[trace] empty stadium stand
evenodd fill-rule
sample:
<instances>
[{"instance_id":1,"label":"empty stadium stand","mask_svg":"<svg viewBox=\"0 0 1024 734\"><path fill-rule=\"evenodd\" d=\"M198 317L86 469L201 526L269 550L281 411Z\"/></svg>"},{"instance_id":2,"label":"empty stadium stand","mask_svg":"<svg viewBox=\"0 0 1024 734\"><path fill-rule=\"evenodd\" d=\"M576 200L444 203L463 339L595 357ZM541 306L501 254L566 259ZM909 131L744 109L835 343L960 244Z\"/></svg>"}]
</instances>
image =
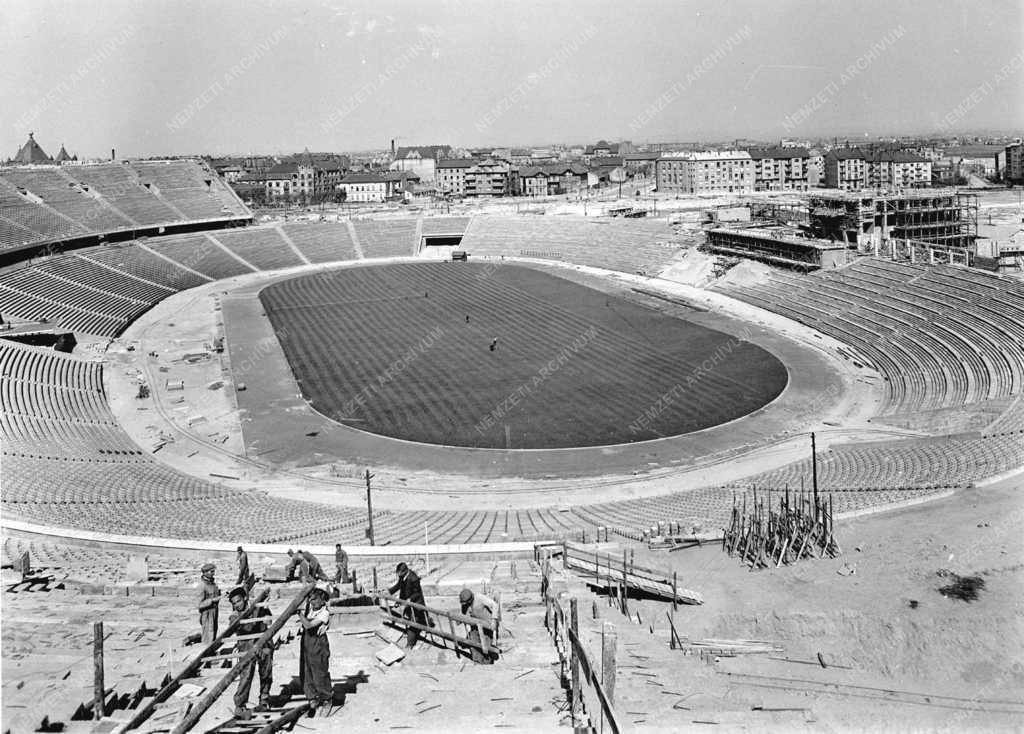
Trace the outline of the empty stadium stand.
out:
<instances>
[{"instance_id":1,"label":"empty stadium stand","mask_svg":"<svg viewBox=\"0 0 1024 734\"><path fill-rule=\"evenodd\" d=\"M0 253L83 239L115 238L120 235L132 236L148 232L159 235L167 228L184 228L201 224L243 223L252 221L252 214L227 185L198 160L148 161L67 166L36 166L0 168Z\"/></svg>"},{"instance_id":2,"label":"empty stadium stand","mask_svg":"<svg viewBox=\"0 0 1024 734\"><path fill-rule=\"evenodd\" d=\"M953 407L1016 394L1024 387L1024 326L1019 308L1024 299L1024 282L956 266L913 265L865 257L842 269L803 275L773 270L764 282L754 285L719 285L716 290L800 322L849 345L885 377L888 393L884 414Z\"/></svg>"},{"instance_id":3,"label":"empty stadium stand","mask_svg":"<svg viewBox=\"0 0 1024 734\"><path fill-rule=\"evenodd\" d=\"M379 258L414 255L418 246L416 220L408 218L400 219L357 219L352 221L357 237L366 258Z\"/></svg>"},{"instance_id":4,"label":"empty stadium stand","mask_svg":"<svg viewBox=\"0 0 1024 734\"><path fill-rule=\"evenodd\" d=\"M889 393L881 414L900 417L979 409L979 420L955 419L977 428L971 432L870 444L841 444L819 454L819 485L833 494L837 513L925 497L1024 465L1024 282L957 267L914 265L864 258L843 269L806 275L774 271L759 285L716 285L721 292L802 322L849 345L851 358L871 364L884 376ZM3 444L0 499L8 516L54 525L117 533L185 538L230 537L242 542L364 543L364 510L287 500L234 490L166 468L122 431L105 402L101 363L0 340L0 438ZM625 272L656 272L670 262L676 248L663 222L607 223L575 217L477 217L355 221L347 224L304 222L152 238L132 243L86 248L0 271L0 314L56 320L77 331L100 336L114 336L149 306L178 291L234 275L299 265L415 253L417 233L450 233L453 227L465 227L464 248L479 254L549 257ZM628 537L659 522L691 522L713 528L725 520L735 496L754 489L794 489L809 483L809 459L737 483L656 497L555 508L473 511L377 511L377 539L400 543L432 542L442 543L575 538L602 525ZM54 204L62 201L49 187L57 187L72 203L62 210L27 199L6 176L0 178L0 208L19 211L19 221L0 212L0 232L30 231L23 209L46 214L32 231L37 237L85 229L68 216L86 195L76 185L115 202L102 215L144 221L160 204L199 217L209 192L187 193L201 175L185 166L155 164L70 179L50 173L14 178L50 192ZM118 187L145 187L159 189L152 207L137 194L116 198Z\"/></svg>"},{"instance_id":5,"label":"empty stadium stand","mask_svg":"<svg viewBox=\"0 0 1024 734\"><path fill-rule=\"evenodd\" d=\"M517 217L475 216L463 237L461 248L473 255L485 255L559 260L622 272L655 275L668 266L679 249L671 230L663 220L625 220L546 215Z\"/></svg>"}]
</instances>

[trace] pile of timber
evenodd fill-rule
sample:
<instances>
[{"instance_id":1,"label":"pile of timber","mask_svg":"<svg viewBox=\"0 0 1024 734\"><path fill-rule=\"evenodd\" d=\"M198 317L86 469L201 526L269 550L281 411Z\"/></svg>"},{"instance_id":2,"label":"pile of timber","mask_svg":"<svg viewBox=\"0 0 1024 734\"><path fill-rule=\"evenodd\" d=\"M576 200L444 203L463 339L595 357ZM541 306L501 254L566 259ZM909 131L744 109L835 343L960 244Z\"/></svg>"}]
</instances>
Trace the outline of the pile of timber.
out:
<instances>
[{"instance_id":1,"label":"pile of timber","mask_svg":"<svg viewBox=\"0 0 1024 734\"><path fill-rule=\"evenodd\" d=\"M609 592L621 589L620 598L624 598L626 591L633 590L685 604L703 604L704 600L699 592L680 587L675 573L637 565L629 560L625 551L621 559L609 553L601 553L582 548L571 543L562 543L563 567L583 576L593 578L592 584L607 588Z\"/></svg>"},{"instance_id":2,"label":"pile of timber","mask_svg":"<svg viewBox=\"0 0 1024 734\"><path fill-rule=\"evenodd\" d=\"M778 498L778 509L773 509L771 491L759 498L755 488L749 512L745 493L741 505L734 494L730 523L722 539L722 548L732 556L738 555L742 561L752 568L780 567L784 563L789 564L806 557L835 557L843 553L833 534L834 522L831 495L826 499L819 497L817 492L794 492L792 498L788 487Z\"/></svg>"}]
</instances>

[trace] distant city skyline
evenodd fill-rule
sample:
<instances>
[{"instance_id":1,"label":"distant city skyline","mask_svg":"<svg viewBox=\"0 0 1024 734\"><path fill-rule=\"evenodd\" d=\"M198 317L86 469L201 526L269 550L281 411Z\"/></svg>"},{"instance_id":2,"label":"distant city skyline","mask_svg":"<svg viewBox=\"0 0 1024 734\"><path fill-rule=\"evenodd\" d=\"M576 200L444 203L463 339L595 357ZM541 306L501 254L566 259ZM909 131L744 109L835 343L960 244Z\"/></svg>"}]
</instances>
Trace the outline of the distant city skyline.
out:
<instances>
[{"instance_id":1,"label":"distant city skyline","mask_svg":"<svg viewBox=\"0 0 1024 734\"><path fill-rule=\"evenodd\" d=\"M301 3L92 0L72 4L10 0L0 5L0 37L9 59L0 87L5 104L0 120L0 160L13 155L31 132L51 156L63 145L81 158L142 156L378 150L388 146L444 143L465 147L525 146L630 140L635 143L830 138L859 142L882 135L1022 134L1024 124L1024 3L959 0L849 3L788 0L768 4L753 2L470 2L466 0Z\"/></svg>"}]
</instances>

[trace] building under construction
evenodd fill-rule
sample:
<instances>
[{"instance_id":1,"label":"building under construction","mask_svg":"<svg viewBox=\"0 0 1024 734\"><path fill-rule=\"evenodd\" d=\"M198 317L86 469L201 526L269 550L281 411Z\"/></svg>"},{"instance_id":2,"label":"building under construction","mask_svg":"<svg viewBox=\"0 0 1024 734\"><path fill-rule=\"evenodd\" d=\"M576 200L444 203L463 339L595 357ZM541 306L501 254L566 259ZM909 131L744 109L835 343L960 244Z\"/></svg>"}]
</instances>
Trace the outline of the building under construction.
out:
<instances>
[{"instance_id":1,"label":"building under construction","mask_svg":"<svg viewBox=\"0 0 1024 734\"><path fill-rule=\"evenodd\" d=\"M970 248L977 237L978 195L950 190L921 190L892 194L848 193L831 193L810 196L808 206L810 231L815 237L848 243L863 245L891 240L907 240L954 248Z\"/></svg>"},{"instance_id":2,"label":"building under construction","mask_svg":"<svg viewBox=\"0 0 1024 734\"><path fill-rule=\"evenodd\" d=\"M705 249L718 254L759 260L776 265L804 270L829 269L842 266L847 262L847 246L841 243L798 237L793 231L786 228L777 227L773 228L750 228L740 229L718 228L707 230Z\"/></svg>"}]
</instances>

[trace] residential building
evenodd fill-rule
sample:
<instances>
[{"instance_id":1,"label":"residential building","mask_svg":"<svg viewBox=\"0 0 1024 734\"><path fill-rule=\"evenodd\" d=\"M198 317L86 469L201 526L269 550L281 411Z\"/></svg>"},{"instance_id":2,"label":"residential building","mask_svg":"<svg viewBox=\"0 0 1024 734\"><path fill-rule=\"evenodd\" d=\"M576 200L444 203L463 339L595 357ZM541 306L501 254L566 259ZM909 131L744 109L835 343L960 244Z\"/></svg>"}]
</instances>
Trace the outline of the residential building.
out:
<instances>
[{"instance_id":1,"label":"residential building","mask_svg":"<svg viewBox=\"0 0 1024 734\"><path fill-rule=\"evenodd\" d=\"M674 191L693 194L718 193L752 193L754 189L753 161L747 151L728 150L724 151L684 152L665 153L657 160L656 173L657 190L662 191Z\"/></svg>"},{"instance_id":2,"label":"residential building","mask_svg":"<svg viewBox=\"0 0 1024 734\"><path fill-rule=\"evenodd\" d=\"M824 183L826 188L833 188L845 190L859 190L867 187L867 176L865 155L859 148L836 148L826 153L823 160L824 168Z\"/></svg>"},{"instance_id":3,"label":"residential building","mask_svg":"<svg viewBox=\"0 0 1024 734\"><path fill-rule=\"evenodd\" d=\"M518 189L518 173L506 159L488 158L478 162L467 170L465 176L465 196L505 196L514 194Z\"/></svg>"},{"instance_id":4,"label":"residential building","mask_svg":"<svg viewBox=\"0 0 1024 734\"><path fill-rule=\"evenodd\" d=\"M886 150L866 155L865 159L866 169L867 187L896 190L905 188L930 186L932 181L932 162L926 158L917 154L899 150Z\"/></svg>"},{"instance_id":5,"label":"residential building","mask_svg":"<svg viewBox=\"0 0 1024 734\"><path fill-rule=\"evenodd\" d=\"M753 148L748 151L753 162L755 191L808 191L808 162L811 154L804 148L792 146L761 149Z\"/></svg>"},{"instance_id":6,"label":"residential building","mask_svg":"<svg viewBox=\"0 0 1024 734\"><path fill-rule=\"evenodd\" d=\"M1003 177L1005 181L1017 184L1024 183L1024 145L1020 140L1018 142L1005 146L1004 153L1005 157L1004 172Z\"/></svg>"},{"instance_id":7,"label":"residential building","mask_svg":"<svg viewBox=\"0 0 1024 734\"><path fill-rule=\"evenodd\" d=\"M392 171L402 171L416 174L421 181L433 183L436 179L437 162L453 157L451 145L429 145L427 146L399 147L395 153L394 159L389 166Z\"/></svg>"},{"instance_id":8,"label":"residential building","mask_svg":"<svg viewBox=\"0 0 1024 734\"><path fill-rule=\"evenodd\" d=\"M438 160L436 168L436 182L438 191L443 194L456 197L466 196L466 174L469 169L476 165L477 160L472 158Z\"/></svg>"},{"instance_id":9,"label":"residential building","mask_svg":"<svg viewBox=\"0 0 1024 734\"><path fill-rule=\"evenodd\" d=\"M344 177L337 186L338 190L344 192L347 202L360 203L382 203L391 199L401 197L407 192L411 191L413 184L420 180L415 173L402 171L377 171L371 172L351 173Z\"/></svg>"},{"instance_id":10,"label":"residential building","mask_svg":"<svg viewBox=\"0 0 1024 734\"><path fill-rule=\"evenodd\" d=\"M519 190L522 195L529 196L543 196L568 194L584 190L588 187L588 171L585 165L577 163L567 164L563 163L543 166L530 166L520 168L518 174Z\"/></svg>"},{"instance_id":11,"label":"residential building","mask_svg":"<svg viewBox=\"0 0 1024 734\"><path fill-rule=\"evenodd\" d=\"M823 185L824 177L824 155L819 149L810 149L806 166L807 170L807 180L809 188L815 188Z\"/></svg>"},{"instance_id":12,"label":"residential building","mask_svg":"<svg viewBox=\"0 0 1024 734\"><path fill-rule=\"evenodd\" d=\"M332 160L317 160L307 152L292 159L272 166L264 173L257 173L241 178L242 182L260 180L265 182L267 199L285 199L312 202L321 201L333 194L342 179L343 171L340 163Z\"/></svg>"}]
</instances>

